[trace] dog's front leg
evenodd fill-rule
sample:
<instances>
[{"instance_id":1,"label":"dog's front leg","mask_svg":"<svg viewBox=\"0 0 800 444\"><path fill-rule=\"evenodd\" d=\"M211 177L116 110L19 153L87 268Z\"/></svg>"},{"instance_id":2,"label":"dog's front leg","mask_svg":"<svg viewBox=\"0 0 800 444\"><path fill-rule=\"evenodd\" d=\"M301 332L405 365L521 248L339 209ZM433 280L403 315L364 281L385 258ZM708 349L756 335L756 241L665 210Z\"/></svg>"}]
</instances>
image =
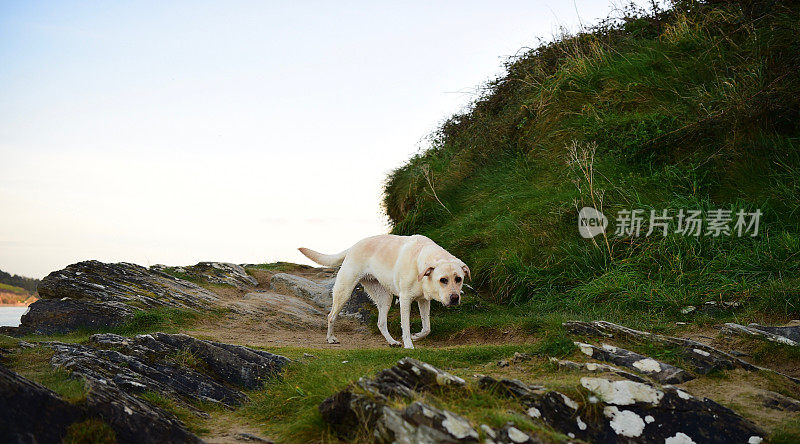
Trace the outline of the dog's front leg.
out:
<instances>
[{"instance_id":1,"label":"dog's front leg","mask_svg":"<svg viewBox=\"0 0 800 444\"><path fill-rule=\"evenodd\" d=\"M411 337L410 322L411 309L412 299L406 295L405 296L401 294L399 299L400 303L400 309L402 332L402 339L404 348L408 349L412 349L414 348Z\"/></svg>"},{"instance_id":2,"label":"dog's front leg","mask_svg":"<svg viewBox=\"0 0 800 444\"><path fill-rule=\"evenodd\" d=\"M427 336L430 332L430 300L422 298L417 301L420 313L422 324L422 330L418 333L412 335L412 340L418 340L423 338Z\"/></svg>"}]
</instances>

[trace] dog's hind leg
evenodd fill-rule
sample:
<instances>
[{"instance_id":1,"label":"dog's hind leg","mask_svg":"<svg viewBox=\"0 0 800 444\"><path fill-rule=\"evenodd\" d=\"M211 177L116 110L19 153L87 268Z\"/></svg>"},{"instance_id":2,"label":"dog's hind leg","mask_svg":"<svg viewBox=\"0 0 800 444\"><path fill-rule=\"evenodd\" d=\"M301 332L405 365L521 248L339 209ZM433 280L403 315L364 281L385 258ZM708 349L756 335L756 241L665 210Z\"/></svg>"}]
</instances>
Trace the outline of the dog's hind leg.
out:
<instances>
[{"instance_id":1,"label":"dog's hind leg","mask_svg":"<svg viewBox=\"0 0 800 444\"><path fill-rule=\"evenodd\" d=\"M399 346L402 344L393 338L390 334L387 327L387 322L388 312L390 308L393 297L379 282L373 279L366 279L361 282L364 288L378 307L378 320L377 325L379 330L388 342L390 346Z\"/></svg>"},{"instance_id":2,"label":"dog's hind leg","mask_svg":"<svg viewBox=\"0 0 800 444\"><path fill-rule=\"evenodd\" d=\"M344 265L338 272L332 291L332 303L331 310L327 318L327 343L332 344L339 343L338 339L333 335L334 325L336 319L339 313L349 299L358 280L356 274Z\"/></svg>"}]
</instances>

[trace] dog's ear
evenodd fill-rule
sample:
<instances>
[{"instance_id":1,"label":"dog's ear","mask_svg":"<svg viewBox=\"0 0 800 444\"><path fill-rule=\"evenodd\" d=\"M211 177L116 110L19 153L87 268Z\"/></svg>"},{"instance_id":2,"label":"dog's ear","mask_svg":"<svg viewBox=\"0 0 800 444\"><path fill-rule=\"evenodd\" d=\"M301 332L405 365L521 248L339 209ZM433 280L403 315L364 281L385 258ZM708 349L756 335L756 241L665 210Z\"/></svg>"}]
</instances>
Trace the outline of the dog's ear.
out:
<instances>
[{"instance_id":1,"label":"dog's ear","mask_svg":"<svg viewBox=\"0 0 800 444\"><path fill-rule=\"evenodd\" d=\"M431 274L434 269L434 267L428 267L427 269L418 275L418 281L422 281L423 277L428 276L432 275Z\"/></svg>"},{"instance_id":2,"label":"dog's ear","mask_svg":"<svg viewBox=\"0 0 800 444\"><path fill-rule=\"evenodd\" d=\"M462 267L462 269L466 276L466 278L471 280L470 270L468 266L465 263Z\"/></svg>"}]
</instances>

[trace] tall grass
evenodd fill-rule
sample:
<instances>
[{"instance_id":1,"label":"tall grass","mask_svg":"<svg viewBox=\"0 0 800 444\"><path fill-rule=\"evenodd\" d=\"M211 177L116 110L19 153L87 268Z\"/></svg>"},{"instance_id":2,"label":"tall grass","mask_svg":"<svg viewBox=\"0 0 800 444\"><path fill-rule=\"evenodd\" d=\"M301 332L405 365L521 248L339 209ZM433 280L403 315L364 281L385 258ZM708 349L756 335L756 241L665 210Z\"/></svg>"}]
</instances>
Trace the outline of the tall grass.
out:
<instances>
[{"instance_id":1,"label":"tall grass","mask_svg":"<svg viewBox=\"0 0 800 444\"><path fill-rule=\"evenodd\" d=\"M665 11L627 10L622 18L608 20L573 36L565 36L508 61L505 75L489 83L467 112L451 117L430 139L430 147L391 173L385 185L384 208L396 234L424 233L469 263L480 293L496 302L519 303L603 304L635 310L668 311L710 300L735 301L780 315L800 312L799 270L800 266L800 48L800 9L789 2L771 2L769 7L757 1L706 4L681 0ZM578 236L576 203L595 204L601 195L605 213L613 217L621 209L703 209L762 210L759 237L660 236L621 238L610 236L603 248ZM577 185L586 177L570 160L569 146L594 146L592 190Z\"/></svg>"}]
</instances>

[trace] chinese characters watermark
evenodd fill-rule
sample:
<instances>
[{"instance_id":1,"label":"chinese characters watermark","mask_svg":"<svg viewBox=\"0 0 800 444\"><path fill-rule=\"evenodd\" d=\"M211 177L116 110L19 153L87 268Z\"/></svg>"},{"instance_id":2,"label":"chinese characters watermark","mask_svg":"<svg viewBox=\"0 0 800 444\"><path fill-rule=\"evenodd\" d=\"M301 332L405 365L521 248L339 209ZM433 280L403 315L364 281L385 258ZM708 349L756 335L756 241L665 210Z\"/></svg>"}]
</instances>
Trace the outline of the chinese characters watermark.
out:
<instances>
[{"instance_id":1,"label":"chinese characters watermark","mask_svg":"<svg viewBox=\"0 0 800 444\"><path fill-rule=\"evenodd\" d=\"M648 212L642 209L624 209L617 212L614 236L620 237L659 236L665 237L670 234L697 237L701 235L715 237L735 235L739 237L748 236L754 237L758 235L760 218L763 214L759 208L752 212L742 210L714 209L704 212L700 210L674 209L651 210ZM594 208L584 207L579 211L578 224L579 232L583 238L591 238L605 231L609 223L605 215Z\"/></svg>"}]
</instances>

